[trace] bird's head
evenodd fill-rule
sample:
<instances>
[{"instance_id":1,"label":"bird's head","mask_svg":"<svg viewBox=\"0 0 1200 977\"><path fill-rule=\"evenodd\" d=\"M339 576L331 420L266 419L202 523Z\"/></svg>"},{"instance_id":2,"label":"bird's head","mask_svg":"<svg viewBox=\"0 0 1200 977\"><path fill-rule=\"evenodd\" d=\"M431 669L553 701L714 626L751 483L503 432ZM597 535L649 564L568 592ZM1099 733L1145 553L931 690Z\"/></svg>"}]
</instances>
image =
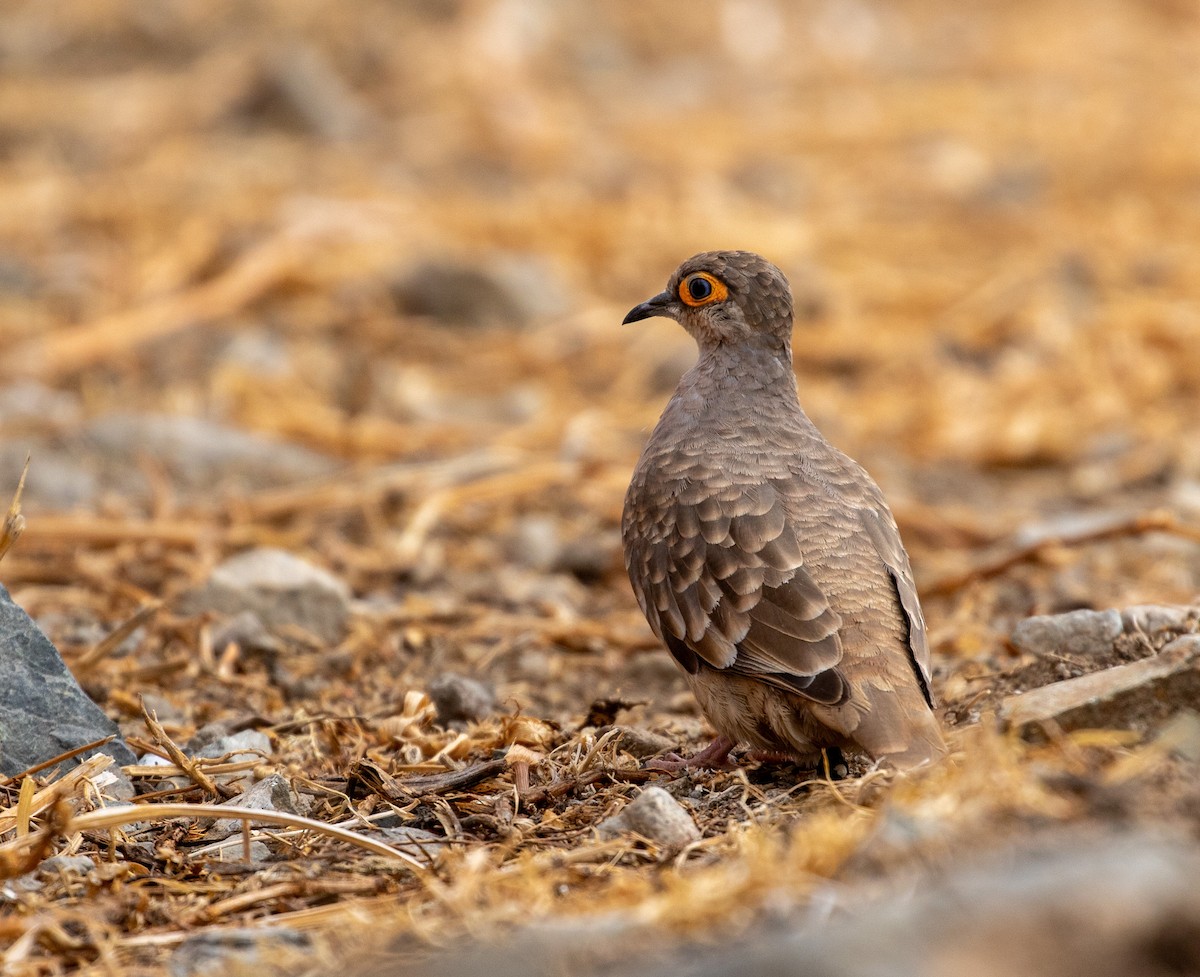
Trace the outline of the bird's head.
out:
<instances>
[{"instance_id":1,"label":"bird's head","mask_svg":"<svg viewBox=\"0 0 1200 977\"><path fill-rule=\"evenodd\" d=\"M792 326L792 294L786 278L778 268L757 254L743 251L715 251L698 254L685 261L672 275L664 291L632 309L622 321L628 323L656 316L666 316L676 320L694 337L702 350L725 344L761 344L789 355Z\"/></svg>"}]
</instances>

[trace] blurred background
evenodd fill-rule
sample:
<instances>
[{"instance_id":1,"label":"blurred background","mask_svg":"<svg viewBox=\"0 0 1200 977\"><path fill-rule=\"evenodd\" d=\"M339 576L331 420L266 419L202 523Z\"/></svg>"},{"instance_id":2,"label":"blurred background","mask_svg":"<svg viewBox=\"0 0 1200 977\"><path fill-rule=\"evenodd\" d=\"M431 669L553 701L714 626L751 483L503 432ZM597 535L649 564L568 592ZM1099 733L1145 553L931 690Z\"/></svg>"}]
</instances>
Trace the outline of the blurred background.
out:
<instances>
[{"instance_id":1,"label":"blurred background","mask_svg":"<svg viewBox=\"0 0 1200 977\"><path fill-rule=\"evenodd\" d=\"M90 959L127 938L134 954L181 943L197 926L308 911L375 895L419 941L484 925L638 904L638 920L713 937L778 917L781 892L802 904L819 879L888 875L1063 822L1173 824L1196 837L1197 778L1152 742L1130 755L1146 725L1116 717L1089 739L1040 746L994 735L986 712L1006 695L1158 650L1133 639L1087 661L1015 648L1011 629L1028 615L1146 603L1200 604L1200 6L1181 0L605 0L55 0L5 0L0 9L0 512L7 508L28 457L24 534L0 564L0 577L138 752L154 750L142 704L189 750L233 729L261 735L255 777L278 771L312 804L311 817L357 825L378 797L348 799L363 759L400 778L482 763L515 744L532 760L532 795L515 790L516 772L404 809L396 823L454 845L438 862L449 898L395 873L355 869L337 845L314 843L228 877L241 894L213 907L210 868L176 821L135 851L145 887L107 872L22 896L31 928L47 906L77 906L70 952ZM639 756L702 745L707 727L635 605L621 562L622 495L647 434L696 351L673 322L619 323L692 253L717 248L757 250L784 269L796 292L795 360L802 403L829 438L875 474L899 518L929 619L936 695L954 742L976 744L924 786L880 795L866 778L829 791L768 768L713 774L707 790L672 783L706 837L671 866L643 844L598 841L594 829L648 780ZM278 547L266 569L300 579L285 626L235 613L259 581L231 559ZM609 736L618 715L642 745ZM153 798L209 796L186 785Z\"/></svg>"},{"instance_id":2,"label":"blurred background","mask_svg":"<svg viewBox=\"0 0 1200 977\"><path fill-rule=\"evenodd\" d=\"M1200 330L1200 11L1180 0L955 4L949 0L694 0L682 1L414 0L407 2L9 0L0 29L0 478L6 498L32 452L25 502L31 530L3 568L36 607L84 578L119 599L112 581L166 598L200 579L218 558L252 542L277 542L335 569L360 596L460 591L467 580L508 608L548 607L584 622L616 613L645 642L622 576L616 531L624 485L648 430L694 353L689 339L665 319L621 327L623 312L657 291L682 258L713 247L758 250L785 269L797 292L796 354L802 401L830 438L869 467L893 500L924 583L969 563L972 549L1005 537L1165 506L1189 518L1200 513L1197 340ZM954 650L968 624L995 635L1022 613L1124 599L1186 599L1199 589L1195 548L1165 539L1136 569L1123 559L984 608L942 607L941 650ZM495 569L510 563L538 580L523 589Z\"/></svg>"}]
</instances>

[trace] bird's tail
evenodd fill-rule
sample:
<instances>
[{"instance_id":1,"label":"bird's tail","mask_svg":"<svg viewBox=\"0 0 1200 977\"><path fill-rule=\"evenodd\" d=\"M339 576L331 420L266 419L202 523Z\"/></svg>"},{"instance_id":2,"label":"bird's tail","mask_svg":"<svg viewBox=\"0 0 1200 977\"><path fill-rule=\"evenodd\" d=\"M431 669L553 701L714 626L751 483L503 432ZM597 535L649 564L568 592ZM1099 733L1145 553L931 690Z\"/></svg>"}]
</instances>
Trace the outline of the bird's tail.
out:
<instances>
[{"instance_id":1,"label":"bird's tail","mask_svg":"<svg viewBox=\"0 0 1200 977\"><path fill-rule=\"evenodd\" d=\"M937 759L947 752L937 717L918 694L902 695L895 689L881 689L869 684L862 690L864 701L857 727L849 733L850 738L866 752L876 759L885 759L899 769L909 769Z\"/></svg>"}]
</instances>

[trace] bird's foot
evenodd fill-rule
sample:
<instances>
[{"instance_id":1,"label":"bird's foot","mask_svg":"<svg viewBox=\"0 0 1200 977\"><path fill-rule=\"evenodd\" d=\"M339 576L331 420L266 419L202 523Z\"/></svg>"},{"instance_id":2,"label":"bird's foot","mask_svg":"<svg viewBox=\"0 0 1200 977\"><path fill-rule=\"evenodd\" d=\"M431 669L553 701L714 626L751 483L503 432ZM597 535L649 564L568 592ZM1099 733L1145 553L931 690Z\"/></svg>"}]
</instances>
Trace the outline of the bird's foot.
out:
<instances>
[{"instance_id":1,"label":"bird's foot","mask_svg":"<svg viewBox=\"0 0 1200 977\"><path fill-rule=\"evenodd\" d=\"M836 747L828 747L818 754L800 756L784 751L753 750L746 754L746 759L757 762L772 763L796 763L800 766L813 769L820 775L826 776L832 780L844 779L849 773L849 769L841 750Z\"/></svg>"},{"instance_id":2,"label":"bird's foot","mask_svg":"<svg viewBox=\"0 0 1200 977\"><path fill-rule=\"evenodd\" d=\"M676 773L691 769L702 768L720 769L731 767L727 757L735 745L734 741L724 736L718 736L708 747L688 758L683 758L676 754L669 754L649 761L644 767L649 770Z\"/></svg>"},{"instance_id":3,"label":"bird's foot","mask_svg":"<svg viewBox=\"0 0 1200 977\"><path fill-rule=\"evenodd\" d=\"M836 747L829 747L822 750L816 766L817 772L831 781L845 779L849 774L849 767L841 750Z\"/></svg>"}]
</instances>

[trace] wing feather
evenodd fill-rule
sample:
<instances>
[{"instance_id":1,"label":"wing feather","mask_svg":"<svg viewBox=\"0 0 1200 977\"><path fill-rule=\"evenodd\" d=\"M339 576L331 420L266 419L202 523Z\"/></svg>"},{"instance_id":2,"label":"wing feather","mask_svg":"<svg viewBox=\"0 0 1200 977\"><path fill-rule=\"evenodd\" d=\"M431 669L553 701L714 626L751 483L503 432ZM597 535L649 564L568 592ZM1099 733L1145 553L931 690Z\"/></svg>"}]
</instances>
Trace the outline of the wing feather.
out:
<instances>
[{"instance_id":1,"label":"wing feather","mask_svg":"<svg viewBox=\"0 0 1200 977\"><path fill-rule=\"evenodd\" d=\"M642 604L649 608L673 656L689 671L706 666L748 676L820 702L834 704L845 701L849 688L839 669L843 654L839 631L842 621L805 567L802 543L793 527L782 491L768 481L694 499L695 482L685 492L666 500L665 509L648 520L654 530L632 534L627 554L631 580Z\"/></svg>"}]
</instances>

